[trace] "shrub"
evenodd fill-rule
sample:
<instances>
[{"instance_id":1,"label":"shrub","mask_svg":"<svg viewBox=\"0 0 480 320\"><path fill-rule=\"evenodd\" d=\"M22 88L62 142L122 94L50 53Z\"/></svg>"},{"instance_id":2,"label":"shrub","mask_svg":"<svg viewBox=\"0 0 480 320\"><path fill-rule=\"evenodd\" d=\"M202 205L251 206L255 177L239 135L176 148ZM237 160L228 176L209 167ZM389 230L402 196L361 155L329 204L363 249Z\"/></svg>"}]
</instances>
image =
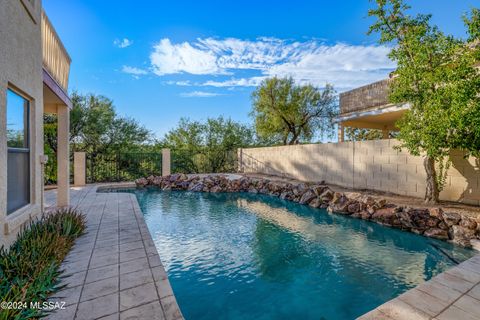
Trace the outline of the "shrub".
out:
<instances>
[{"instance_id":1,"label":"shrub","mask_svg":"<svg viewBox=\"0 0 480 320\"><path fill-rule=\"evenodd\" d=\"M85 216L74 209L68 208L66 209L59 209L51 213L44 215L39 219L30 223L22 229L14 243L7 249L2 246L0 250L0 300L8 302L26 302L28 306L30 302L44 302L49 295L61 289L60 282L61 273L59 266L71 248L76 238L83 234L85 227ZM37 318L42 315L42 310L26 308L16 309L0 309L0 319L28 319Z\"/></svg>"}]
</instances>

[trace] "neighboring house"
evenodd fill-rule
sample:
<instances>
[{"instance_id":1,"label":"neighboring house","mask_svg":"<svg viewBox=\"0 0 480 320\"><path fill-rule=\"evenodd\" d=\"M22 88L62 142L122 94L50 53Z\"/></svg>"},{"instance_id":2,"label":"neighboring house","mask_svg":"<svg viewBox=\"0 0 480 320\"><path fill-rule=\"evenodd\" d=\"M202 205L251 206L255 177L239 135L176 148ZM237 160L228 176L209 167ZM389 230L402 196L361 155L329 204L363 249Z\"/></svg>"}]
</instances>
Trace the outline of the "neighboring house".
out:
<instances>
[{"instance_id":1,"label":"neighboring house","mask_svg":"<svg viewBox=\"0 0 480 320\"><path fill-rule=\"evenodd\" d=\"M338 134L339 143L344 141L344 128L347 127L371 129L378 129L383 131L383 136L386 140L389 136L389 132L398 130L395 124L409 107L409 103L401 104L393 104L388 102L388 85L392 79L384 79L340 94L340 113L336 120L339 129Z\"/></svg>"},{"instance_id":2,"label":"neighboring house","mask_svg":"<svg viewBox=\"0 0 480 320\"><path fill-rule=\"evenodd\" d=\"M70 58L49 20L43 11L41 0L1 0L0 5L0 244L9 244L15 237L22 225L43 211L43 186L42 165L45 161L43 139L43 113L56 113L58 117L58 205L65 206L69 204L69 112L72 103L67 96Z\"/></svg>"}]
</instances>

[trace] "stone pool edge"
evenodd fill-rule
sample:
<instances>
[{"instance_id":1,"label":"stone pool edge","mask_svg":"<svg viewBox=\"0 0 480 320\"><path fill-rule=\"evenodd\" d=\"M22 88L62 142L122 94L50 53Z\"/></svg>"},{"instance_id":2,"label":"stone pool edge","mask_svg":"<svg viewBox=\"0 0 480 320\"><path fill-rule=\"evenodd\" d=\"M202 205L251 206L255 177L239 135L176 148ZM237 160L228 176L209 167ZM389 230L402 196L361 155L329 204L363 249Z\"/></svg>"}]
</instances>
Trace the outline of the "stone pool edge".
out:
<instances>
[{"instance_id":1,"label":"stone pool edge","mask_svg":"<svg viewBox=\"0 0 480 320\"><path fill-rule=\"evenodd\" d=\"M292 182L273 181L265 178L253 178L241 175L225 174L183 174L179 173L166 176L151 176L135 180L136 187L155 187L164 190L181 190L197 192L244 192L266 194L315 208L323 208L332 213L339 214L370 221L387 226L442 240L447 240L464 247L477 246L480 242L480 217L475 218L438 207L425 208L414 206L406 206L387 202L386 199L363 194L359 192L341 192L335 191L324 182L316 183Z\"/></svg>"}]
</instances>

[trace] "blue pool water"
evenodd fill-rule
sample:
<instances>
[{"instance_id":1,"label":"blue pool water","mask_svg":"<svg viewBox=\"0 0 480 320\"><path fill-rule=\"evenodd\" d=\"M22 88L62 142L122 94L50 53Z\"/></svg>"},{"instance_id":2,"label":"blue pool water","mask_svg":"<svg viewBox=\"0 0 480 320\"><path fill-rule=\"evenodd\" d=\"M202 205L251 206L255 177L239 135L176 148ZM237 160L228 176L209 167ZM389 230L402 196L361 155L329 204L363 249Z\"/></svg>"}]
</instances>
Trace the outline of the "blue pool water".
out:
<instances>
[{"instance_id":1,"label":"blue pool water","mask_svg":"<svg viewBox=\"0 0 480 320\"><path fill-rule=\"evenodd\" d=\"M216 194L149 190L134 190L136 195L182 311L186 319L353 319L452 266L452 258L462 261L472 256L473 252L453 245L356 219L328 214L325 210L315 209L269 196L246 194Z\"/></svg>"}]
</instances>

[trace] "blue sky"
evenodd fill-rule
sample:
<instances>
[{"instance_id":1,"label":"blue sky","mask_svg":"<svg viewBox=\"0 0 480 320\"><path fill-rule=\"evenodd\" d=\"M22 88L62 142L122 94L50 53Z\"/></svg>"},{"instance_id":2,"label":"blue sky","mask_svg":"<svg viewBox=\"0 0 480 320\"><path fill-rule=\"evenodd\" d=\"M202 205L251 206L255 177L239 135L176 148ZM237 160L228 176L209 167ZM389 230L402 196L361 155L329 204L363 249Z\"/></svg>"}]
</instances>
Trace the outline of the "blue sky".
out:
<instances>
[{"instance_id":1,"label":"blue sky","mask_svg":"<svg viewBox=\"0 0 480 320\"><path fill-rule=\"evenodd\" d=\"M376 45L377 36L366 36L371 19L367 17L367 9L373 5L367 0L313 1L298 0L294 1L215 1L211 0L193 1L153 1L43 0L43 5L72 58L69 88L84 93L102 94L113 99L119 113L136 119L159 137L175 126L181 116L197 120L222 115L246 123L251 121L248 114L251 109L250 95L256 85L265 77L290 75L300 83L312 83L321 87L328 81L340 92L354 87L385 78L395 65L386 56L389 48ZM464 28L459 16L473 6L479 7L479 0L411 0L412 12L433 13L433 21L445 32L464 37Z\"/></svg>"}]
</instances>

